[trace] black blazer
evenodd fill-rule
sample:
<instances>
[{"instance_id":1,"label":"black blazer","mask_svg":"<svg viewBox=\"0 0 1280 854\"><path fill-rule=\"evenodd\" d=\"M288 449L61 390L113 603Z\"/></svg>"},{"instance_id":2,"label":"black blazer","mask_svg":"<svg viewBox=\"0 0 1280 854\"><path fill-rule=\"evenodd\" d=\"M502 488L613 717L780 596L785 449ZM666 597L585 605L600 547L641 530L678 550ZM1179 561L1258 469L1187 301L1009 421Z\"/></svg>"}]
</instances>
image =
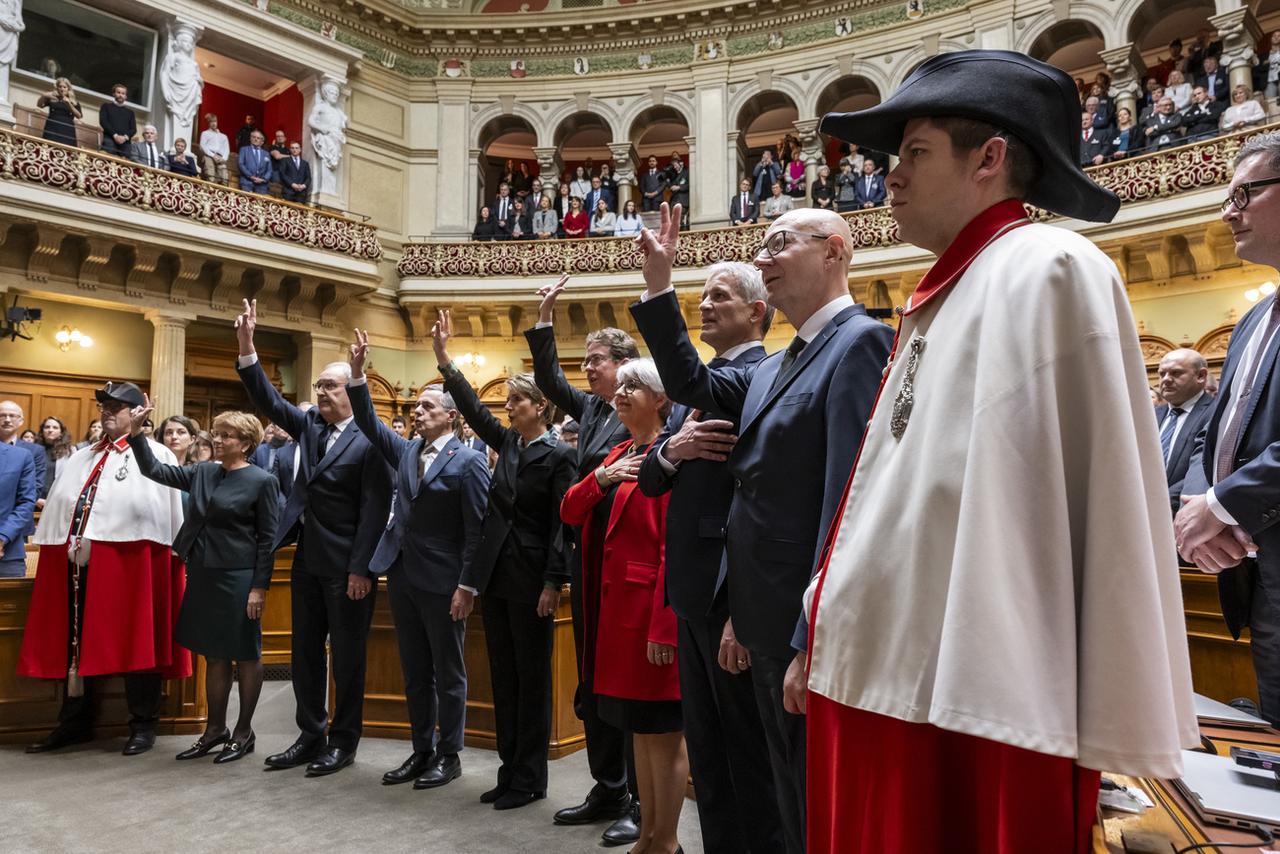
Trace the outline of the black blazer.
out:
<instances>
[{"instance_id":1,"label":"black blazer","mask_svg":"<svg viewBox=\"0 0 1280 854\"><path fill-rule=\"evenodd\" d=\"M367 576L371 560L390 513L391 468L353 422L345 428L329 452L316 464L326 424L316 407L303 413L279 394L263 372L260 361L237 371L256 409L291 435L301 448L299 470L282 514L274 548L278 549L296 540L302 528L301 516L306 513L304 558L300 566L308 572L326 577Z\"/></svg>"},{"instance_id":2,"label":"black blazer","mask_svg":"<svg viewBox=\"0 0 1280 854\"><path fill-rule=\"evenodd\" d=\"M576 482L597 467L612 448L631 436L618 419L615 411L610 404L593 394L574 388L566 379L560 367L553 327L527 329L525 335L532 353L536 385L551 402L574 418L580 426L579 439L576 456L577 472Z\"/></svg>"},{"instance_id":3,"label":"black blazer","mask_svg":"<svg viewBox=\"0 0 1280 854\"><path fill-rule=\"evenodd\" d=\"M479 548L475 557L472 576L480 593L535 605L545 587L558 588L569 581L568 557L573 543L560 516L560 505L565 493L576 480L576 451L553 436L521 450L519 431L504 427L479 400L466 378L453 367L444 368L445 387L479 439L498 450L498 460L490 487Z\"/></svg>"},{"instance_id":4,"label":"black blazer","mask_svg":"<svg viewBox=\"0 0 1280 854\"><path fill-rule=\"evenodd\" d=\"M743 219L754 224L758 218L758 202L752 194L748 192L748 199L744 213L742 202L742 193L737 193L731 198L730 209L730 223L736 223Z\"/></svg>"},{"instance_id":5,"label":"black blazer","mask_svg":"<svg viewBox=\"0 0 1280 854\"><path fill-rule=\"evenodd\" d=\"M171 547L186 562L191 563L193 548L200 544L200 554L193 556L203 567L211 569L253 569L253 588L268 588L270 580L279 512L276 479L260 468L251 465L236 472L234 481L223 486L229 473L219 463L207 462L186 466L162 464L155 459L146 437L140 434L129 439L140 473L160 484L189 493L183 523Z\"/></svg>"},{"instance_id":6,"label":"black blazer","mask_svg":"<svg viewBox=\"0 0 1280 854\"><path fill-rule=\"evenodd\" d=\"M727 464L701 459L684 461L672 475L659 463L657 452L646 455L638 477L639 489L652 498L671 491L666 523L666 595L668 603L679 617L686 620L702 617L724 604L718 595L726 526L733 494L733 476ZM657 449L682 427L691 411L687 405L675 404L664 431L654 444ZM749 349L723 365L714 360L710 365L742 368L749 371L766 356L762 346ZM737 421L736 417L707 411L702 420L724 419Z\"/></svg>"},{"instance_id":7,"label":"black blazer","mask_svg":"<svg viewBox=\"0 0 1280 854\"><path fill-rule=\"evenodd\" d=\"M425 440L418 435L408 440L397 435L377 417L366 383L347 386L356 424L396 471L394 513L379 542L370 566L372 572L383 573L399 565L413 587L439 595L451 595L460 584L479 589L471 578L470 569L479 540L490 477L485 455L466 448L454 436L437 454L419 480L418 467Z\"/></svg>"},{"instance_id":8,"label":"black blazer","mask_svg":"<svg viewBox=\"0 0 1280 854\"><path fill-rule=\"evenodd\" d=\"M642 200L645 193L659 193L653 198L657 201L662 201L661 195L666 188L667 178L665 170L657 167L651 175L647 165L638 175Z\"/></svg>"},{"instance_id":9,"label":"black blazer","mask_svg":"<svg viewBox=\"0 0 1280 854\"><path fill-rule=\"evenodd\" d=\"M1182 416L1187 420L1182 424L1166 465L1166 477L1170 495L1171 509L1175 515L1180 507L1184 484L1195 446L1197 437L1211 416L1215 398L1206 392L1202 395L1189 414ZM1162 425L1170 407L1166 404L1155 408L1157 426Z\"/></svg>"},{"instance_id":10,"label":"black blazer","mask_svg":"<svg viewBox=\"0 0 1280 854\"><path fill-rule=\"evenodd\" d=\"M311 168L308 162L300 157L298 167L294 167L293 156L289 155L279 161L278 175L281 182L287 186L296 183L306 184L306 189L310 190L312 178Z\"/></svg>"},{"instance_id":11,"label":"black blazer","mask_svg":"<svg viewBox=\"0 0 1280 854\"><path fill-rule=\"evenodd\" d=\"M1230 99L1230 88L1228 74L1224 69L1220 68L1214 74L1214 86L1213 99L1227 104ZM1194 85L1204 88L1207 94L1209 90L1209 75L1200 75L1196 80Z\"/></svg>"},{"instance_id":12,"label":"black blazer","mask_svg":"<svg viewBox=\"0 0 1280 854\"><path fill-rule=\"evenodd\" d=\"M793 641L807 646L807 628L801 621L801 600L815 566L822 541L837 510L889 356L893 334L889 326L869 318L861 305L849 306L832 319L803 350L787 374L775 385L783 353L774 353L751 369L741 367L707 368L692 345L674 291L631 306L670 398L688 406L740 418L739 439L727 463L734 480L734 496L726 528L729 603L737 636L749 648L780 659L794 656Z\"/></svg>"},{"instance_id":13,"label":"black blazer","mask_svg":"<svg viewBox=\"0 0 1280 854\"><path fill-rule=\"evenodd\" d=\"M1094 158L1100 155L1105 157L1108 152L1112 135L1105 129L1095 127L1092 131L1089 140L1084 140L1082 134L1080 166L1092 166Z\"/></svg>"}]
</instances>

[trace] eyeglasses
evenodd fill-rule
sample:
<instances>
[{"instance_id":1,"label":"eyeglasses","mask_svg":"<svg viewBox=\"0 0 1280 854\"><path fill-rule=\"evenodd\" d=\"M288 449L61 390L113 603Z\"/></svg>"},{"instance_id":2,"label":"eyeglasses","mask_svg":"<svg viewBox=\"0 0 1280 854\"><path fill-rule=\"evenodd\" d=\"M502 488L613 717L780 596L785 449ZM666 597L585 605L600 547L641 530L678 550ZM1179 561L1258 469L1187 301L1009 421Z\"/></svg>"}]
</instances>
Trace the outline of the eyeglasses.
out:
<instances>
[{"instance_id":1,"label":"eyeglasses","mask_svg":"<svg viewBox=\"0 0 1280 854\"><path fill-rule=\"evenodd\" d=\"M319 392L321 391L330 392L342 387L344 384L338 381L332 380L317 380L312 386L315 391Z\"/></svg>"},{"instance_id":2,"label":"eyeglasses","mask_svg":"<svg viewBox=\"0 0 1280 854\"><path fill-rule=\"evenodd\" d=\"M1280 183L1280 176L1243 183L1231 190L1227 198L1222 202L1221 210L1225 213L1233 203L1237 211L1244 211L1250 202L1252 190Z\"/></svg>"},{"instance_id":3,"label":"eyeglasses","mask_svg":"<svg viewBox=\"0 0 1280 854\"><path fill-rule=\"evenodd\" d=\"M824 239L829 238L830 234L823 234L783 229L776 231L765 240L757 251L755 258L759 257L761 253L767 253L772 258L784 250L787 244L786 236L790 234L799 237L810 237Z\"/></svg>"},{"instance_id":4,"label":"eyeglasses","mask_svg":"<svg viewBox=\"0 0 1280 854\"><path fill-rule=\"evenodd\" d=\"M648 391L648 387L639 381L628 381L621 383L618 387L618 392L625 396L629 396L635 392L643 390Z\"/></svg>"},{"instance_id":5,"label":"eyeglasses","mask_svg":"<svg viewBox=\"0 0 1280 854\"><path fill-rule=\"evenodd\" d=\"M583 371L589 368L596 368L607 362L612 361L609 356L598 354L594 354L585 358L580 366Z\"/></svg>"}]
</instances>

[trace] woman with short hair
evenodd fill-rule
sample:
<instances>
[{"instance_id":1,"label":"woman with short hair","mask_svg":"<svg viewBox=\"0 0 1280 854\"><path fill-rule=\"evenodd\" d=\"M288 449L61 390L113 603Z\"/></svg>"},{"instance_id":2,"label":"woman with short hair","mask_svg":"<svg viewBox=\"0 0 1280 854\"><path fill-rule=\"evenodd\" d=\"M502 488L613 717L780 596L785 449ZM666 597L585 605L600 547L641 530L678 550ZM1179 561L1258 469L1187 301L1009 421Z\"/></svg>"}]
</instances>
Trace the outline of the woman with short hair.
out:
<instances>
[{"instance_id":1,"label":"woman with short hair","mask_svg":"<svg viewBox=\"0 0 1280 854\"><path fill-rule=\"evenodd\" d=\"M549 197L540 195L538 199L538 208L533 215L532 222L532 228L535 235L538 239L550 239L555 237L559 224L559 219Z\"/></svg>"}]
</instances>

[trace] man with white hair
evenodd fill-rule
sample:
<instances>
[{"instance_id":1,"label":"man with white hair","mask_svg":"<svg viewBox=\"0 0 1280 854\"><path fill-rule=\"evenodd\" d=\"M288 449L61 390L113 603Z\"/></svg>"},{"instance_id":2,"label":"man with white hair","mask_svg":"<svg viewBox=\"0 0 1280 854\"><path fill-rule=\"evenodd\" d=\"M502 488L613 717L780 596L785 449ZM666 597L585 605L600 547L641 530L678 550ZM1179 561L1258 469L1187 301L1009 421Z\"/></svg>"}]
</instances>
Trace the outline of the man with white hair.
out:
<instances>
[{"instance_id":1,"label":"man with white hair","mask_svg":"<svg viewBox=\"0 0 1280 854\"><path fill-rule=\"evenodd\" d=\"M148 123L143 129L141 141L132 144L129 156L134 162L153 169L166 169L164 149L158 140L157 127Z\"/></svg>"},{"instance_id":2,"label":"man with white hair","mask_svg":"<svg viewBox=\"0 0 1280 854\"><path fill-rule=\"evenodd\" d=\"M376 591L370 577L370 563L390 513L391 468L355 424L346 388L352 374L346 361L327 364L314 384L317 405L305 412L286 401L270 383L258 360L253 338L257 320L256 301L247 301L235 324L239 345L238 373L257 410L294 437L299 450L297 472L282 514L275 548L298 542L291 573L292 677L300 736L290 748L266 758L269 768L291 768L307 763L307 776L329 775L352 763L361 736L367 641ZM332 725L326 730L327 657L326 638L332 653L335 694Z\"/></svg>"}]
</instances>

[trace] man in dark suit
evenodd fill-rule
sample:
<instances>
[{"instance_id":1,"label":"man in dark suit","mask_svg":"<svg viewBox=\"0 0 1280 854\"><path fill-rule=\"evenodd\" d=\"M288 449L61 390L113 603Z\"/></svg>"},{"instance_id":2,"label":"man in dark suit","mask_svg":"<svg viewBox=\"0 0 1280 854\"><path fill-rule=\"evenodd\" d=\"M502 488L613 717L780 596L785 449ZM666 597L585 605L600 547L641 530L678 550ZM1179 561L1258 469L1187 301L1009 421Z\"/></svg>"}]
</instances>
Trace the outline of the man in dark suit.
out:
<instances>
[{"instance_id":1,"label":"man in dark suit","mask_svg":"<svg viewBox=\"0 0 1280 854\"><path fill-rule=\"evenodd\" d=\"M487 453L487 446L485 442L478 437L469 423L464 422L462 429L462 436L461 441L464 447L484 453Z\"/></svg>"},{"instance_id":2,"label":"man in dark suit","mask_svg":"<svg viewBox=\"0 0 1280 854\"><path fill-rule=\"evenodd\" d=\"M592 176L591 181L591 188L584 202L584 209L590 216L594 216L598 202L603 199L608 210L614 210L614 203L611 194L603 187L600 176Z\"/></svg>"},{"instance_id":3,"label":"man in dark suit","mask_svg":"<svg viewBox=\"0 0 1280 854\"><path fill-rule=\"evenodd\" d=\"M576 453L578 480L600 465L609 450L629 437L610 402L617 386L616 371L619 366L640 353L633 339L623 331L607 327L588 334L583 366L591 393L572 387L561 369L552 324L556 300L569 281L566 273L555 285L540 289L539 321L525 333L533 358L536 385L549 400L581 425ZM554 818L558 824L584 824L606 819L617 819L616 826L605 831L606 839L620 844L638 839L638 816L633 815L634 775L629 772L623 733L599 718L596 699L588 672L580 683L574 706L584 725L590 773L596 782L582 804L560 810ZM581 562L590 558L575 550L571 563L571 602L577 660L582 671L584 618L582 597Z\"/></svg>"},{"instance_id":4,"label":"man in dark suit","mask_svg":"<svg viewBox=\"0 0 1280 854\"><path fill-rule=\"evenodd\" d=\"M1205 56L1203 66L1203 74L1196 79L1195 85L1203 87L1210 98L1225 104L1229 102L1230 94L1229 78L1227 72L1219 67L1218 60L1215 56Z\"/></svg>"},{"instance_id":5,"label":"man in dark suit","mask_svg":"<svg viewBox=\"0 0 1280 854\"><path fill-rule=\"evenodd\" d=\"M255 130L250 136L250 144L239 148L237 155L237 164L239 176L239 186L242 191L264 194L268 193L272 172L272 161L267 151L263 146L265 139L262 133Z\"/></svg>"},{"instance_id":6,"label":"man in dark suit","mask_svg":"<svg viewBox=\"0 0 1280 854\"><path fill-rule=\"evenodd\" d=\"M43 445L18 441L25 421L23 409L13 400L0 401L0 443L14 446L31 456L36 482L37 498L46 495L51 478L47 472L47 457ZM34 522L30 522L23 532L24 537L34 533Z\"/></svg>"},{"instance_id":7,"label":"man in dark suit","mask_svg":"<svg viewBox=\"0 0 1280 854\"><path fill-rule=\"evenodd\" d=\"M862 174L858 179L855 185L855 203L857 208L864 209L873 208L885 204L887 197L887 193L883 176L876 174L876 163L869 159L864 159L862 167Z\"/></svg>"},{"instance_id":8,"label":"man in dark suit","mask_svg":"<svg viewBox=\"0 0 1280 854\"><path fill-rule=\"evenodd\" d=\"M1143 133L1146 148L1150 150L1159 150L1180 144L1182 137L1178 130L1182 127L1183 119L1181 114L1176 112L1172 98L1166 95L1158 103L1155 111L1144 124Z\"/></svg>"},{"instance_id":9,"label":"man in dark suit","mask_svg":"<svg viewBox=\"0 0 1280 854\"><path fill-rule=\"evenodd\" d=\"M415 438L401 438L384 425L374 408L364 374L368 337L357 329L350 359L352 377L348 387L355 423L396 471L394 511L372 559L371 572L386 573L411 723L413 752L399 767L383 775L384 785L414 781L414 789L442 787L460 776L466 711L467 679L464 658L465 620L473 608L478 582L471 575L488 499L490 477L486 456L463 447L452 432L459 416L451 396L439 385L423 388L414 411Z\"/></svg>"},{"instance_id":10,"label":"man in dark suit","mask_svg":"<svg viewBox=\"0 0 1280 854\"><path fill-rule=\"evenodd\" d=\"M279 489L279 495L282 507L287 503L292 490L294 478L298 469L296 462L299 455L299 449L297 443L289 439L279 450L275 458L273 466L270 470L277 478Z\"/></svg>"},{"instance_id":11,"label":"man in dark suit","mask_svg":"<svg viewBox=\"0 0 1280 854\"><path fill-rule=\"evenodd\" d=\"M130 147L133 138L137 132L136 118L132 110L126 105L127 89L123 84L115 84L112 88L113 101L104 103L99 109L99 124L103 131L101 150L106 153L131 159Z\"/></svg>"},{"instance_id":12,"label":"man in dark suit","mask_svg":"<svg viewBox=\"0 0 1280 854\"><path fill-rule=\"evenodd\" d=\"M1160 395L1167 403L1155 408L1172 510L1175 515L1181 506L1180 498L1197 437L1212 413L1214 398L1207 392L1208 368L1204 356L1192 349L1177 349L1165 354L1158 366Z\"/></svg>"},{"instance_id":13,"label":"man in dark suit","mask_svg":"<svg viewBox=\"0 0 1280 854\"><path fill-rule=\"evenodd\" d=\"M1081 127L1082 140L1080 152L1080 166L1087 166L1097 165L1105 162L1109 136L1105 131L1095 127L1092 114L1083 110Z\"/></svg>"},{"instance_id":14,"label":"man in dark suit","mask_svg":"<svg viewBox=\"0 0 1280 854\"><path fill-rule=\"evenodd\" d=\"M1179 553L1208 573L1217 573L1223 615L1234 638L1247 626L1263 716L1274 726L1280 726L1280 607L1272 591L1280 588L1280 469L1276 451L1280 437L1280 386L1276 353L1280 350L1280 312L1275 292L1257 303L1238 323L1232 335L1212 415L1198 439L1183 489L1185 504L1174 519ZM1278 177L1273 164L1280 155L1280 141L1272 134L1248 141L1237 156L1223 219L1233 232L1237 257L1248 262L1280 268L1280 196L1275 185L1249 186L1253 183Z\"/></svg>"},{"instance_id":15,"label":"man in dark suit","mask_svg":"<svg viewBox=\"0 0 1280 854\"><path fill-rule=\"evenodd\" d=\"M32 526L38 490L33 456L16 446L0 442L0 577L22 577L26 574L25 541Z\"/></svg>"},{"instance_id":16,"label":"man in dark suit","mask_svg":"<svg viewBox=\"0 0 1280 854\"><path fill-rule=\"evenodd\" d=\"M650 156L647 161L647 166L640 174L639 181L641 196L641 210L645 212L657 211L663 200L663 196L666 186L665 172L657 167L658 162L656 157Z\"/></svg>"},{"instance_id":17,"label":"man in dark suit","mask_svg":"<svg viewBox=\"0 0 1280 854\"><path fill-rule=\"evenodd\" d=\"M670 199L671 206L680 205L683 211L681 224L682 228L688 228L688 213L690 197L690 173L681 159L674 159L668 169L667 181L671 192Z\"/></svg>"},{"instance_id":18,"label":"man in dark suit","mask_svg":"<svg viewBox=\"0 0 1280 854\"><path fill-rule=\"evenodd\" d=\"M286 401L270 383L258 360L253 339L257 319L256 302L247 301L235 324L239 346L238 373L257 411L282 427L299 443L298 471L280 519L275 548L298 542L291 575L292 650L291 666L300 735L292 747L266 758L269 768L291 768L307 763L307 776L329 775L351 764L361 736L367 637L376 593L370 577L370 564L390 511L391 470L377 450L354 424L346 388L350 370L346 362L328 364L315 381L316 405L304 412ZM335 692L332 723L327 729L326 697L328 686L326 638L332 655Z\"/></svg>"},{"instance_id":19,"label":"man in dark suit","mask_svg":"<svg viewBox=\"0 0 1280 854\"><path fill-rule=\"evenodd\" d=\"M1203 87L1197 85L1193 90L1191 103L1182 113L1187 141L1213 136L1218 133L1222 114L1227 107L1224 102L1210 98Z\"/></svg>"},{"instance_id":20,"label":"man in dark suit","mask_svg":"<svg viewBox=\"0 0 1280 854\"><path fill-rule=\"evenodd\" d=\"M499 191L491 206L491 220L495 227L495 234L497 239L510 239L512 229L513 217L515 213L515 200L510 194L510 187L505 181L499 184Z\"/></svg>"},{"instance_id":21,"label":"man in dark suit","mask_svg":"<svg viewBox=\"0 0 1280 854\"><path fill-rule=\"evenodd\" d=\"M763 727L755 703L749 653L737 642L730 622L727 595L719 581L724 548L723 533L733 495L733 476L724 462L733 444L734 419L675 404L664 431L641 466L638 486L649 497L671 492L666 522L666 598L679 619L678 657L685 735L704 846L706 852L777 852L785 849ZM729 261L711 267L700 302L701 340L716 351L708 367L752 369L766 355L762 341L774 316L758 269Z\"/></svg>"},{"instance_id":22,"label":"man in dark suit","mask_svg":"<svg viewBox=\"0 0 1280 854\"><path fill-rule=\"evenodd\" d=\"M312 176L310 164L303 158L301 144L295 141L289 145L289 154L278 162L278 175L283 188L283 200L304 204L308 203L312 186Z\"/></svg>"},{"instance_id":23,"label":"man in dark suit","mask_svg":"<svg viewBox=\"0 0 1280 854\"><path fill-rule=\"evenodd\" d=\"M892 330L872 319L849 297L847 279L853 245L848 223L832 211L799 208L775 219L754 262L762 271L771 302L798 331L787 349L760 362L754 372L740 368L704 366L690 342L671 281L678 240L673 214L664 210L661 233L642 232L647 292L631 309L672 400L739 420L738 439L728 460L735 492L726 527L726 568L731 617L738 641L749 651L755 697L765 730L788 854L805 852L805 718L783 709L784 681L803 679L804 657L793 650L793 640L802 633L801 600L813 570L819 547L839 503L854 460L857 436L867 422L890 351Z\"/></svg>"},{"instance_id":24,"label":"man in dark suit","mask_svg":"<svg viewBox=\"0 0 1280 854\"><path fill-rule=\"evenodd\" d=\"M745 177L740 181L738 194L731 199L729 209L731 225L737 226L755 224L758 218L758 202L751 192L751 180Z\"/></svg>"}]
</instances>

